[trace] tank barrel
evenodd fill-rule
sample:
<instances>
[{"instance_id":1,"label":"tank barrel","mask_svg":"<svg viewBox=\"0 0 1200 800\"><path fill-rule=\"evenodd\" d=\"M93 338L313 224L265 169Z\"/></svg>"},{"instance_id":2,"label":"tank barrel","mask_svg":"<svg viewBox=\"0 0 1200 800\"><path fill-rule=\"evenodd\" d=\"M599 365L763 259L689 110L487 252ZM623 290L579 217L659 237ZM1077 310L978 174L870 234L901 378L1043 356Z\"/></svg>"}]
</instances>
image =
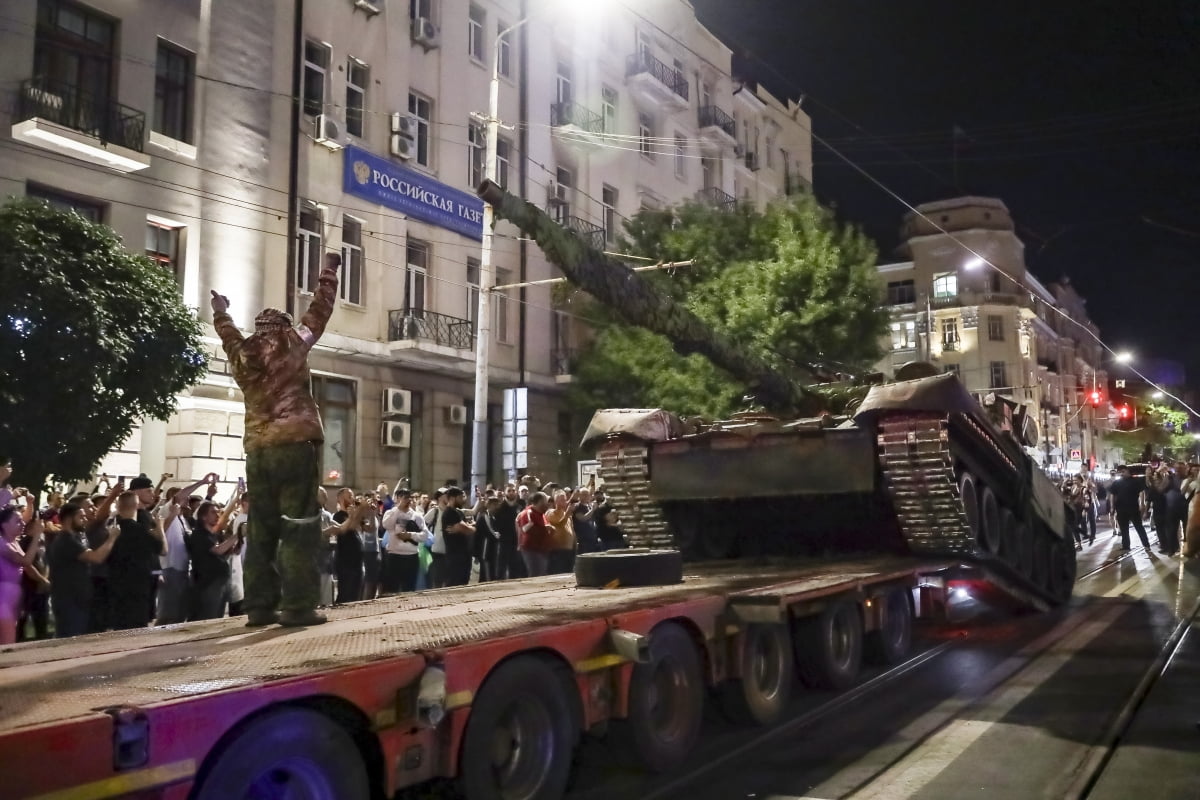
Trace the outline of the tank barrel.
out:
<instances>
[{"instance_id":1,"label":"tank barrel","mask_svg":"<svg viewBox=\"0 0 1200 800\"><path fill-rule=\"evenodd\" d=\"M479 196L494 207L496 216L513 224L525 235L535 240L547 258L559 268L568 280L610 308L627 322L665 336L680 354L700 353L714 364L748 383L758 403L775 412L799 414L817 413L825 407L821 395L807 389L800 381L782 373L751 353L744 351L654 284L618 261L607 256L564 228L536 206L509 193L493 182L485 181L478 189Z\"/></svg>"}]
</instances>

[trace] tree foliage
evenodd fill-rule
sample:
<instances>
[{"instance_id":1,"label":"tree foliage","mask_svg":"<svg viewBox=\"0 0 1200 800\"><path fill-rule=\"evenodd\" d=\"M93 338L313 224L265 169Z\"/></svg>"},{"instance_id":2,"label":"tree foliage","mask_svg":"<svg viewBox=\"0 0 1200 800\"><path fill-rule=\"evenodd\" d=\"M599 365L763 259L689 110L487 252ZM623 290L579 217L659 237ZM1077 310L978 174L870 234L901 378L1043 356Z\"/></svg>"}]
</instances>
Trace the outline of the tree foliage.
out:
<instances>
[{"instance_id":1,"label":"tree foliage","mask_svg":"<svg viewBox=\"0 0 1200 800\"><path fill-rule=\"evenodd\" d=\"M800 381L813 382L810 365L817 364L852 371L869 366L880 357L879 340L886 331L887 313L881 306L874 245L858 230L841 224L810 195L801 195L771 206L761 213L746 207L725 211L693 203L671 211L644 210L626 224L625 251L671 262L694 260L695 265L666 274L650 274L704 321L780 371ZM572 404L581 414L605 406L665 407L686 415L725 416L743 405L747 385L700 357L680 355L666 338L620 322L610 313L575 297L570 302L591 319L600 319L596 334L573 368Z\"/></svg>"},{"instance_id":2,"label":"tree foliage","mask_svg":"<svg viewBox=\"0 0 1200 800\"><path fill-rule=\"evenodd\" d=\"M1186 430L1189 418L1187 413L1164 404L1149 403L1138 406L1137 413L1139 428L1129 431L1113 431L1108 434L1109 442L1119 447L1126 462L1135 463L1143 460L1147 449L1153 454L1176 459L1186 459L1196 451L1197 442L1192 433Z\"/></svg>"},{"instance_id":3,"label":"tree foliage","mask_svg":"<svg viewBox=\"0 0 1200 800\"><path fill-rule=\"evenodd\" d=\"M12 459L15 483L40 490L46 477L69 482L87 477L100 459L127 438L139 417L166 418L174 410L175 395L198 382L206 367L199 320L183 304L174 277L144 256L130 253L110 228L35 200L19 199L0 207L0 413L0 460Z\"/></svg>"}]
</instances>

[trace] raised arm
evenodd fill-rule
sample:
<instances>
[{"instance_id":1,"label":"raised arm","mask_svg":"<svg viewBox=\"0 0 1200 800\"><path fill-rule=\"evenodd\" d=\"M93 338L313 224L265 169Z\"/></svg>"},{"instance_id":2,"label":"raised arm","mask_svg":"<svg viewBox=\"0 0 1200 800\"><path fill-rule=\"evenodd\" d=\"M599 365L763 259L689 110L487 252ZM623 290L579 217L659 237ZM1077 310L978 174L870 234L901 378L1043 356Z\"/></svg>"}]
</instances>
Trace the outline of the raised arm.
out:
<instances>
[{"instance_id":1,"label":"raised arm","mask_svg":"<svg viewBox=\"0 0 1200 800\"><path fill-rule=\"evenodd\" d=\"M215 290L211 290L211 306L214 313L213 324L221 340L227 355L231 357L241 346L244 340L240 331L234 323L228 312L229 302L228 298L220 294Z\"/></svg>"},{"instance_id":2,"label":"raised arm","mask_svg":"<svg viewBox=\"0 0 1200 800\"><path fill-rule=\"evenodd\" d=\"M302 317L301 322L297 330L301 338L310 349L322 335L332 314L338 282L338 273L341 263L341 256L335 253L327 253L325 259L325 266L318 280L318 288L308 308Z\"/></svg>"}]
</instances>

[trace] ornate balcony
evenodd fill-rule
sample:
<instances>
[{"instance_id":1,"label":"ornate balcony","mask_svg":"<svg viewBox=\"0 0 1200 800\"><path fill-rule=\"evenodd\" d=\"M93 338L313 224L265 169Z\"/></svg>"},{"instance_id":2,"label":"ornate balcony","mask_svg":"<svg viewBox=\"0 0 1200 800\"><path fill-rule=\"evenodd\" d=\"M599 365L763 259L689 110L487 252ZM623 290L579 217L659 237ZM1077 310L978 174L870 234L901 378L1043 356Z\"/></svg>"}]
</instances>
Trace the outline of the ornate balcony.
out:
<instances>
[{"instance_id":1,"label":"ornate balcony","mask_svg":"<svg viewBox=\"0 0 1200 800\"><path fill-rule=\"evenodd\" d=\"M150 158L143 153L145 136L145 113L108 99L87 94L71 84L55 82L44 78L33 78L21 82L17 95L11 135L16 139L50 150L125 173L141 170L149 166Z\"/></svg>"},{"instance_id":2,"label":"ornate balcony","mask_svg":"<svg viewBox=\"0 0 1200 800\"><path fill-rule=\"evenodd\" d=\"M663 63L645 50L627 56L626 67L626 74L628 85L641 100L649 105L661 105L676 111L685 109L689 102L689 85L683 73Z\"/></svg>"},{"instance_id":3,"label":"ornate balcony","mask_svg":"<svg viewBox=\"0 0 1200 800\"><path fill-rule=\"evenodd\" d=\"M698 191L695 196L697 202L730 212L736 208L737 198L716 187L709 187Z\"/></svg>"},{"instance_id":4,"label":"ornate balcony","mask_svg":"<svg viewBox=\"0 0 1200 800\"><path fill-rule=\"evenodd\" d=\"M564 141L591 147L599 146L602 142L601 138L604 133L604 120L602 116L593 112L582 105L574 102L563 102L551 104L551 124L555 135Z\"/></svg>"},{"instance_id":5,"label":"ornate balcony","mask_svg":"<svg viewBox=\"0 0 1200 800\"><path fill-rule=\"evenodd\" d=\"M415 349L431 355L442 356L456 360L470 357L475 345L475 335L473 323L469 320L420 309L404 309L389 311L388 341L398 343L394 349Z\"/></svg>"},{"instance_id":6,"label":"ornate balcony","mask_svg":"<svg viewBox=\"0 0 1200 800\"><path fill-rule=\"evenodd\" d=\"M702 143L714 148L732 147L736 145L736 124L733 118L721 109L715 106L709 105L700 107L698 114L699 136Z\"/></svg>"},{"instance_id":7,"label":"ornate balcony","mask_svg":"<svg viewBox=\"0 0 1200 800\"><path fill-rule=\"evenodd\" d=\"M597 250L603 251L606 244L606 230L601 226L579 217L566 214L554 214L556 221L565 228L573 232L590 247Z\"/></svg>"}]
</instances>

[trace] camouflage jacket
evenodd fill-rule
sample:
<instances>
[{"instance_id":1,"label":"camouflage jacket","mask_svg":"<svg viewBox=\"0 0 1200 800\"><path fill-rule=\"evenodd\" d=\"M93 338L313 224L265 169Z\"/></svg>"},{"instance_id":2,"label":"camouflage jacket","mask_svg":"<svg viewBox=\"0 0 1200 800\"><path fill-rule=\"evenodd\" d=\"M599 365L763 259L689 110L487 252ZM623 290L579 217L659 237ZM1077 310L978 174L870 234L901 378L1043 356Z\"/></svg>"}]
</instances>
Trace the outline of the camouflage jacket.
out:
<instances>
[{"instance_id":1,"label":"camouflage jacket","mask_svg":"<svg viewBox=\"0 0 1200 800\"><path fill-rule=\"evenodd\" d=\"M244 338L228 313L214 314L214 325L229 359L233 377L244 393L246 413L244 445L247 452L282 444L309 441L323 441L323 430L319 411L311 393L311 382L307 359L309 351L322 334L332 313L337 284L336 272L326 269L321 275L318 288L299 326L271 334L256 333Z\"/></svg>"}]
</instances>

